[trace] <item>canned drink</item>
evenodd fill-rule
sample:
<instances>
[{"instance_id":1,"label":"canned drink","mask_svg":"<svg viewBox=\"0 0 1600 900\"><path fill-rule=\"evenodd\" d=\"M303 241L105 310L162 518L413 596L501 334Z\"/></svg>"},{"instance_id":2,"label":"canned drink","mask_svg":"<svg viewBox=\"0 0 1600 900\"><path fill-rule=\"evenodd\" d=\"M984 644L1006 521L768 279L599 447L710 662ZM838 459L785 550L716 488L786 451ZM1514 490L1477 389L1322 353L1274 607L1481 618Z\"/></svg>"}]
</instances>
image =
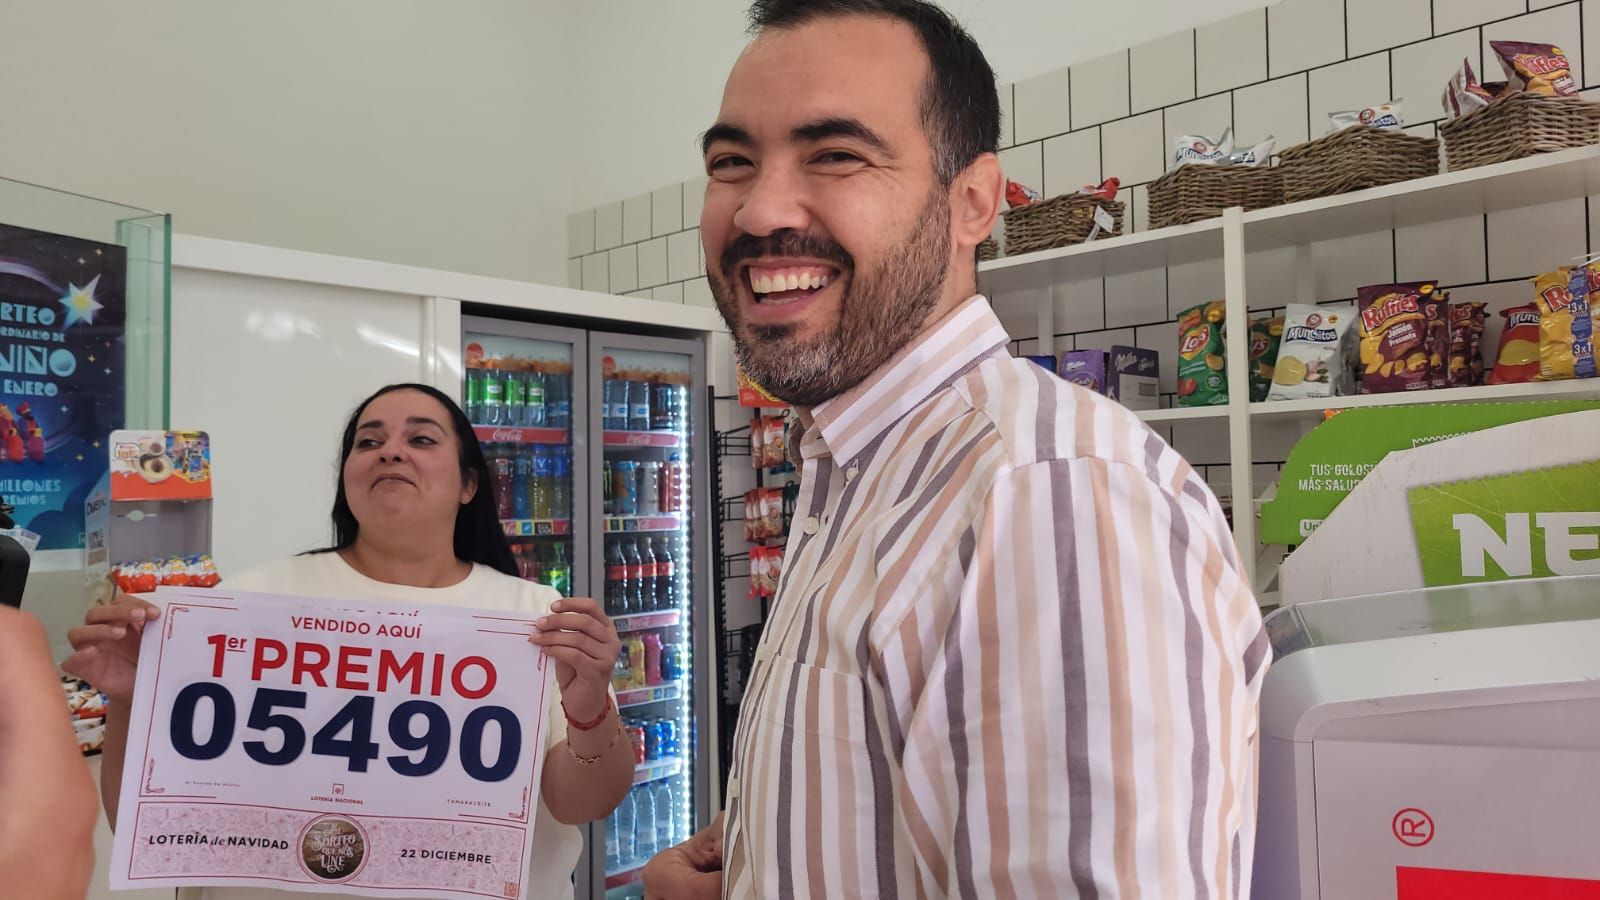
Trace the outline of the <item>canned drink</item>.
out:
<instances>
[{"instance_id":1,"label":"canned drink","mask_svg":"<svg viewBox=\"0 0 1600 900\"><path fill-rule=\"evenodd\" d=\"M674 458L662 464L659 482L659 508L662 513L674 513L680 511L680 498L684 477L683 464L674 453Z\"/></svg>"},{"instance_id":2,"label":"canned drink","mask_svg":"<svg viewBox=\"0 0 1600 900\"><path fill-rule=\"evenodd\" d=\"M613 463L611 484L614 514L621 516L638 515L637 483L638 479L638 463L630 460L620 460Z\"/></svg>"},{"instance_id":3,"label":"canned drink","mask_svg":"<svg viewBox=\"0 0 1600 900\"><path fill-rule=\"evenodd\" d=\"M660 513L660 495L661 463L657 461L642 461L637 464L637 477L636 502L638 515L655 515Z\"/></svg>"},{"instance_id":4,"label":"canned drink","mask_svg":"<svg viewBox=\"0 0 1600 900\"><path fill-rule=\"evenodd\" d=\"M636 720L630 720L626 729L632 742L636 764L644 764L647 760L647 743L646 728Z\"/></svg>"},{"instance_id":5,"label":"canned drink","mask_svg":"<svg viewBox=\"0 0 1600 900\"><path fill-rule=\"evenodd\" d=\"M658 720L658 727L660 731L660 741L663 758L671 758L679 756L681 752L678 741L676 722L668 717Z\"/></svg>"},{"instance_id":6,"label":"canned drink","mask_svg":"<svg viewBox=\"0 0 1600 900\"><path fill-rule=\"evenodd\" d=\"M662 720L658 719L646 720L644 728L647 761L661 760L665 755L663 745L663 739Z\"/></svg>"}]
</instances>

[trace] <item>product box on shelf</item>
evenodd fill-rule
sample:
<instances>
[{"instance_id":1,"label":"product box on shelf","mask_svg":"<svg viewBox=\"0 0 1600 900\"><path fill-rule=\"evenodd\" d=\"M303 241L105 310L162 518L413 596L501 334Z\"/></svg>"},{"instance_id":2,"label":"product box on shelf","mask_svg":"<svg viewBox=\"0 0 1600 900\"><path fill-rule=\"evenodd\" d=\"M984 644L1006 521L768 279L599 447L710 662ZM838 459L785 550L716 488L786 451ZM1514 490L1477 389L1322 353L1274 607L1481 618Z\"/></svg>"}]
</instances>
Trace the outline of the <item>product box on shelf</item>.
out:
<instances>
[{"instance_id":1,"label":"product box on shelf","mask_svg":"<svg viewBox=\"0 0 1600 900\"><path fill-rule=\"evenodd\" d=\"M150 591L161 585L212 586L219 580L211 559L212 487L211 455L208 435L202 431L117 430L109 435L109 469L85 500L85 574L99 602L108 602L114 595L113 587L128 592Z\"/></svg>"},{"instance_id":2,"label":"product box on shelf","mask_svg":"<svg viewBox=\"0 0 1600 900\"><path fill-rule=\"evenodd\" d=\"M1110 370L1107 381L1107 396L1118 401L1130 410L1151 410L1159 408L1159 354L1154 350L1118 345L1110 349Z\"/></svg>"},{"instance_id":3,"label":"product box on shelf","mask_svg":"<svg viewBox=\"0 0 1600 900\"><path fill-rule=\"evenodd\" d=\"M1102 350L1077 350L1063 352L1060 356L1058 374L1062 379L1103 395L1106 391L1108 367L1108 354Z\"/></svg>"}]
</instances>

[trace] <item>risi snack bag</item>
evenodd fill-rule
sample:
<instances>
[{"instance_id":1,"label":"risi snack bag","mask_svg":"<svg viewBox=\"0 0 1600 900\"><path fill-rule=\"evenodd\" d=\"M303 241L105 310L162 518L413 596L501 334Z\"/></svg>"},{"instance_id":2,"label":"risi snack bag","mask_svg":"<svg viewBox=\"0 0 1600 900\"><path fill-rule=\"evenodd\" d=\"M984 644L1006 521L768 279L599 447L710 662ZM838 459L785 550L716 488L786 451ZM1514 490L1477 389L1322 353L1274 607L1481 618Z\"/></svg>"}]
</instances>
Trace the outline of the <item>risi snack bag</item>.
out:
<instances>
[{"instance_id":1,"label":"risi snack bag","mask_svg":"<svg viewBox=\"0 0 1600 900\"><path fill-rule=\"evenodd\" d=\"M1593 341L1596 327L1589 301L1589 279L1587 267L1575 269L1564 268L1535 277L1535 303L1539 310L1539 344L1540 380L1559 380L1596 377Z\"/></svg>"},{"instance_id":2,"label":"risi snack bag","mask_svg":"<svg viewBox=\"0 0 1600 900\"><path fill-rule=\"evenodd\" d=\"M1216 141L1197 135L1180 135L1174 141L1173 155L1169 169L1175 169L1185 164L1215 164L1224 163L1233 154L1234 142L1231 127L1224 131L1221 138Z\"/></svg>"},{"instance_id":3,"label":"risi snack bag","mask_svg":"<svg viewBox=\"0 0 1600 900\"><path fill-rule=\"evenodd\" d=\"M1501 337L1495 364L1488 380L1489 384L1525 383L1537 380L1540 373L1540 314L1537 305L1530 304L1503 310L1499 314L1507 320Z\"/></svg>"},{"instance_id":4,"label":"risi snack bag","mask_svg":"<svg viewBox=\"0 0 1600 900\"><path fill-rule=\"evenodd\" d=\"M1250 389L1251 402L1259 402L1266 399L1270 391L1284 327L1284 317L1259 317L1251 320L1249 337Z\"/></svg>"},{"instance_id":5,"label":"risi snack bag","mask_svg":"<svg viewBox=\"0 0 1600 900\"><path fill-rule=\"evenodd\" d=\"M1512 90L1547 96L1577 96L1578 89L1571 73L1570 62L1560 47L1549 44L1502 41L1491 41L1491 47L1498 56Z\"/></svg>"},{"instance_id":6,"label":"risi snack bag","mask_svg":"<svg viewBox=\"0 0 1600 900\"><path fill-rule=\"evenodd\" d=\"M1177 401L1179 406L1203 406L1226 405L1228 401L1228 385L1225 367L1223 324L1225 317L1225 304L1221 300L1196 306L1184 311L1179 318L1179 355L1177 377Z\"/></svg>"},{"instance_id":7,"label":"risi snack bag","mask_svg":"<svg viewBox=\"0 0 1600 900\"><path fill-rule=\"evenodd\" d=\"M1432 356L1436 349L1437 337L1425 306L1433 308L1432 315L1439 316L1437 300L1432 282L1369 285L1358 290L1358 304L1360 311L1360 356L1363 374L1360 391L1366 394L1426 389L1432 387Z\"/></svg>"},{"instance_id":8,"label":"risi snack bag","mask_svg":"<svg viewBox=\"0 0 1600 900\"><path fill-rule=\"evenodd\" d=\"M1286 308L1283 334L1268 400L1287 400L1330 397L1349 391L1349 377L1347 336L1355 316L1355 307L1291 304Z\"/></svg>"},{"instance_id":9,"label":"risi snack bag","mask_svg":"<svg viewBox=\"0 0 1600 900\"><path fill-rule=\"evenodd\" d=\"M1396 99L1389 102L1358 110L1332 112L1329 116L1329 134L1357 125L1377 128L1381 130L1403 131L1403 100Z\"/></svg>"},{"instance_id":10,"label":"risi snack bag","mask_svg":"<svg viewBox=\"0 0 1600 900\"><path fill-rule=\"evenodd\" d=\"M1482 302L1453 303L1449 306L1451 340L1448 368L1450 385L1458 387L1473 386L1481 383L1484 371L1481 347L1481 340L1486 326L1486 304Z\"/></svg>"}]
</instances>

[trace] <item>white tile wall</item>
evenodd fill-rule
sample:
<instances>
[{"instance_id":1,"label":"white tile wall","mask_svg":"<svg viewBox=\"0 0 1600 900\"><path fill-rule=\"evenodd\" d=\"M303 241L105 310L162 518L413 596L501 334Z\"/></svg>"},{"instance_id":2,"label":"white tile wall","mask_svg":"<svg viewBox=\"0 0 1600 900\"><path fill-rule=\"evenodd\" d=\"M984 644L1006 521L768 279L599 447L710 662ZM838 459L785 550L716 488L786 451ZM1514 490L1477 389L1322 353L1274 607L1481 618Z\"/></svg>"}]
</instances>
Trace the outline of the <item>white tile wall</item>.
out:
<instances>
[{"instance_id":1,"label":"white tile wall","mask_svg":"<svg viewBox=\"0 0 1600 900\"><path fill-rule=\"evenodd\" d=\"M619 202L599 207L596 211L596 237L594 250L606 250L619 245L623 242L623 204Z\"/></svg>"},{"instance_id":2,"label":"white tile wall","mask_svg":"<svg viewBox=\"0 0 1600 900\"><path fill-rule=\"evenodd\" d=\"M684 211L682 226L686 229L699 227L706 190L709 180L708 176L700 176L683 182Z\"/></svg>"},{"instance_id":3,"label":"white tile wall","mask_svg":"<svg viewBox=\"0 0 1600 900\"><path fill-rule=\"evenodd\" d=\"M1123 274L1109 275L1105 280L1106 324L1110 329L1133 325L1145 325L1162 322L1167 318L1167 273L1163 268Z\"/></svg>"},{"instance_id":4,"label":"white tile wall","mask_svg":"<svg viewBox=\"0 0 1600 900\"><path fill-rule=\"evenodd\" d=\"M1156 350L1158 354L1158 390L1162 393L1176 393L1176 372L1178 356L1176 352L1177 337L1174 324L1157 325L1137 328L1134 346Z\"/></svg>"},{"instance_id":5,"label":"white tile wall","mask_svg":"<svg viewBox=\"0 0 1600 900\"><path fill-rule=\"evenodd\" d=\"M652 236L651 195L646 194L624 201L623 224L623 243L634 243L648 239Z\"/></svg>"},{"instance_id":6,"label":"white tile wall","mask_svg":"<svg viewBox=\"0 0 1600 900\"><path fill-rule=\"evenodd\" d=\"M1346 58L1344 9L1340 0L1284 0L1280 4L1268 8L1269 61L1271 78L1302 71Z\"/></svg>"},{"instance_id":7,"label":"white tile wall","mask_svg":"<svg viewBox=\"0 0 1600 900\"><path fill-rule=\"evenodd\" d=\"M1191 30L1176 33L1166 38L1135 47L1131 51L1130 69L1132 112L1137 113L1153 110L1195 98L1195 33Z\"/></svg>"},{"instance_id":8,"label":"white tile wall","mask_svg":"<svg viewBox=\"0 0 1600 900\"><path fill-rule=\"evenodd\" d=\"M1070 117L1073 129L1080 129L1129 115L1129 52L1127 50L1072 66L1070 80Z\"/></svg>"},{"instance_id":9,"label":"white tile wall","mask_svg":"<svg viewBox=\"0 0 1600 900\"><path fill-rule=\"evenodd\" d=\"M1049 198L1076 191L1089 184L1098 184L1102 181L1100 131L1097 127L1043 141L1043 195Z\"/></svg>"},{"instance_id":10,"label":"white tile wall","mask_svg":"<svg viewBox=\"0 0 1600 900\"><path fill-rule=\"evenodd\" d=\"M1494 281L1528 277L1552 270L1587 252L1585 237L1585 205L1583 201L1562 201L1491 214L1488 218L1489 278Z\"/></svg>"},{"instance_id":11,"label":"white tile wall","mask_svg":"<svg viewBox=\"0 0 1600 900\"><path fill-rule=\"evenodd\" d=\"M683 185L679 183L654 191L651 199L652 221L652 236L661 237L682 230L683 210Z\"/></svg>"},{"instance_id":12,"label":"white tile wall","mask_svg":"<svg viewBox=\"0 0 1600 900\"><path fill-rule=\"evenodd\" d=\"M716 304L707 280L703 277L689 281L684 284L684 295L683 302L687 305L716 309Z\"/></svg>"},{"instance_id":13,"label":"white tile wall","mask_svg":"<svg viewBox=\"0 0 1600 900\"><path fill-rule=\"evenodd\" d=\"M1582 6L1583 32L1581 44L1585 52L1592 51L1600 53L1600 0L1584 0ZM1596 66L1585 73L1585 86L1600 85L1600 66Z\"/></svg>"},{"instance_id":14,"label":"white tile wall","mask_svg":"<svg viewBox=\"0 0 1600 900\"><path fill-rule=\"evenodd\" d=\"M1483 28L1483 50L1486 62L1498 69L1498 58L1490 46L1490 42L1502 40L1544 42L1558 44L1568 57L1572 67L1573 75L1579 84L1583 84L1583 46L1579 4L1570 3L1563 6L1544 10L1509 20L1488 25ZM1501 80L1497 73L1492 80Z\"/></svg>"},{"instance_id":15,"label":"white tile wall","mask_svg":"<svg viewBox=\"0 0 1600 900\"><path fill-rule=\"evenodd\" d=\"M1016 82L1014 95L1015 141L1022 144L1070 130L1070 94L1068 69L1061 69L1044 75Z\"/></svg>"},{"instance_id":16,"label":"white tile wall","mask_svg":"<svg viewBox=\"0 0 1600 900\"><path fill-rule=\"evenodd\" d=\"M1232 104L1230 95L1224 94L1168 108L1165 114L1165 128L1166 136L1163 153L1163 160L1169 159L1175 138L1182 135L1201 135L1216 141L1225 129L1232 126Z\"/></svg>"},{"instance_id":17,"label":"white tile wall","mask_svg":"<svg viewBox=\"0 0 1600 900\"><path fill-rule=\"evenodd\" d=\"M1007 179L1023 184L1037 191L1042 191L1044 181L1043 172L1042 142L1034 142L1002 151L999 155L1001 167Z\"/></svg>"},{"instance_id":18,"label":"white tile wall","mask_svg":"<svg viewBox=\"0 0 1600 900\"><path fill-rule=\"evenodd\" d=\"M1434 33L1441 34L1517 15L1526 11L1525 0L1446 0L1434 3ZM1535 37L1528 40L1540 40Z\"/></svg>"},{"instance_id":19,"label":"white tile wall","mask_svg":"<svg viewBox=\"0 0 1600 900\"><path fill-rule=\"evenodd\" d=\"M1571 0L1529 0L1529 11L1535 11L1563 4Z\"/></svg>"},{"instance_id":20,"label":"white tile wall","mask_svg":"<svg viewBox=\"0 0 1600 900\"><path fill-rule=\"evenodd\" d=\"M1482 58L1478 33L1474 29L1395 49L1392 53L1393 97L1405 100L1404 119L1407 123L1429 122L1443 118L1445 114L1441 100L1445 86L1460 66L1463 59L1468 59L1481 80L1483 76Z\"/></svg>"},{"instance_id":21,"label":"white tile wall","mask_svg":"<svg viewBox=\"0 0 1600 900\"><path fill-rule=\"evenodd\" d=\"M582 289L582 268L583 262L581 258L574 257L567 260L567 285L569 288Z\"/></svg>"},{"instance_id":22,"label":"white tile wall","mask_svg":"<svg viewBox=\"0 0 1600 900\"><path fill-rule=\"evenodd\" d=\"M631 244L608 251L609 259L609 292L621 294L637 290L639 286L638 267L638 245Z\"/></svg>"},{"instance_id":23,"label":"white tile wall","mask_svg":"<svg viewBox=\"0 0 1600 900\"><path fill-rule=\"evenodd\" d=\"M1353 57L1427 38L1433 34L1432 23L1433 0L1345 0L1349 43L1348 54Z\"/></svg>"},{"instance_id":24,"label":"white tile wall","mask_svg":"<svg viewBox=\"0 0 1600 900\"><path fill-rule=\"evenodd\" d=\"M1312 245L1312 257L1317 268L1317 298L1318 302L1354 298L1358 287L1373 284L1392 282L1394 273L1393 250L1393 237L1389 231L1321 242Z\"/></svg>"},{"instance_id":25,"label":"white tile wall","mask_svg":"<svg viewBox=\"0 0 1600 900\"><path fill-rule=\"evenodd\" d=\"M588 291L609 292L609 260L606 252L600 252L583 257L582 264L582 289Z\"/></svg>"},{"instance_id":26,"label":"white tile wall","mask_svg":"<svg viewBox=\"0 0 1600 900\"><path fill-rule=\"evenodd\" d=\"M644 289L625 293L624 296L637 299L654 299L653 291L648 289Z\"/></svg>"},{"instance_id":27,"label":"white tile wall","mask_svg":"<svg viewBox=\"0 0 1600 900\"><path fill-rule=\"evenodd\" d=\"M669 282L667 255L668 238L663 237L638 244L638 262L639 284L645 287L653 287Z\"/></svg>"},{"instance_id":28,"label":"white tile wall","mask_svg":"<svg viewBox=\"0 0 1600 900\"><path fill-rule=\"evenodd\" d=\"M1259 9L1201 27L1196 30L1196 44L1197 94L1202 96L1258 82L1267 79L1267 10Z\"/></svg>"},{"instance_id":29,"label":"white tile wall","mask_svg":"<svg viewBox=\"0 0 1600 900\"><path fill-rule=\"evenodd\" d=\"M1316 70L1310 73L1310 129L1312 137L1321 137L1329 132L1329 112L1358 109L1388 101L1392 98L1388 54L1376 54Z\"/></svg>"},{"instance_id":30,"label":"white tile wall","mask_svg":"<svg viewBox=\"0 0 1600 900\"><path fill-rule=\"evenodd\" d=\"M1246 294L1247 308L1254 311L1280 308L1291 302L1299 302L1297 295L1298 286L1297 267L1299 257L1294 247L1255 251L1246 255ZM1223 292L1219 289L1213 292L1220 297Z\"/></svg>"},{"instance_id":31,"label":"white tile wall","mask_svg":"<svg viewBox=\"0 0 1600 900\"><path fill-rule=\"evenodd\" d=\"M595 210L588 210L572 214L567 217L568 253L569 258L580 256L595 251Z\"/></svg>"},{"instance_id":32,"label":"white tile wall","mask_svg":"<svg viewBox=\"0 0 1600 900\"><path fill-rule=\"evenodd\" d=\"M1074 349L1100 349L1109 350L1112 346L1119 345L1129 346L1135 345L1136 331L1131 328L1086 333L1077 335Z\"/></svg>"},{"instance_id":33,"label":"white tile wall","mask_svg":"<svg viewBox=\"0 0 1600 900\"><path fill-rule=\"evenodd\" d=\"M684 302L684 286L682 282L654 287L652 294L655 300L680 304Z\"/></svg>"},{"instance_id":34,"label":"white tile wall","mask_svg":"<svg viewBox=\"0 0 1600 900\"><path fill-rule=\"evenodd\" d=\"M1143 184L1161 176L1165 166L1164 137L1161 111L1156 111L1106 124L1100 128L1106 175L1119 177L1125 185Z\"/></svg>"},{"instance_id":35,"label":"white tile wall","mask_svg":"<svg viewBox=\"0 0 1600 900\"><path fill-rule=\"evenodd\" d=\"M699 273L698 251L699 239L699 230L695 229L668 236L668 280L676 282L696 277Z\"/></svg>"},{"instance_id":36,"label":"white tile wall","mask_svg":"<svg viewBox=\"0 0 1600 900\"><path fill-rule=\"evenodd\" d=\"M1105 329L1104 280L1096 278L1059 285L1053 289L1055 331L1058 335Z\"/></svg>"},{"instance_id":37,"label":"white tile wall","mask_svg":"<svg viewBox=\"0 0 1600 900\"><path fill-rule=\"evenodd\" d=\"M1131 230L1135 232L1149 231L1148 189L1146 185L1138 185L1133 188L1130 195L1131 208Z\"/></svg>"},{"instance_id":38,"label":"white tile wall","mask_svg":"<svg viewBox=\"0 0 1600 900\"><path fill-rule=\"evenodd\" d=\"M999 144L999 148L1006 148L1014 145L1014 105L1013 98L1014 94L1013 85L1006 83L997 86L997 94L1000 105L1001 114Z\"/></svg>"},{"instance_id":39,"label":"white tile wall","mask_svg":"<svg viewBox=\"0 0 1600 900\"><path fill-rule=\"evenodd\" d=\"M1399 282L1433 280L1445 285L1468 284L1482 281L1486 278L1484 220L1482 216L1473 216L1434 225L1398 228L1395 233L1396 261Z\"/></svg>"},{"instance_id":40,"label":"white tile wall","mask_svg":"<svg viewBox=\"0 0 1600 900\"><path fill-rule=\"evenodd\" d=\"M1241 142L1253 144L1269 135L1275 136L1277 152L1308 140L1308 118L1307 77L1304 73L1270 81L1235 92L1234 108L1236 133Z\"/></svg>"}]
</instances>

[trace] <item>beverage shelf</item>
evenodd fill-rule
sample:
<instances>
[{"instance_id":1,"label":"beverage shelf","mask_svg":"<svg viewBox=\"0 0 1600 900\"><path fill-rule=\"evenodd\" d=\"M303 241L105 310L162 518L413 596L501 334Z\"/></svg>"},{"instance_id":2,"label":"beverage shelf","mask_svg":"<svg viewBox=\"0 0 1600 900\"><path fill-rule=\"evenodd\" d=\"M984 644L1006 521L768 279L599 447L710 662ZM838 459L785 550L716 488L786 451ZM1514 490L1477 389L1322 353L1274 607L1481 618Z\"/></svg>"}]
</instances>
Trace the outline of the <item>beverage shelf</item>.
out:
<instances>
[{"instance_id":1,"label":"beverage shelf","mask_svg":"<svg viewBox=\"0 0 1600 900\"><path fill-rule=\"evenodd\" d=\"M676 513L641 516L607 516L604 520L604 534L630 533L673 532L681 529L682 521Z\"/></svg>"},{"instance_id":2,"label":"beverage shelf","mask_svg":"<svg viewBox=\"0 0 1600 900\"><path fill-rule=\"evenodd\" d=\"M500 521L507 537L531 537L564 536L571 534L571 521L566 519L541 520L537 519L509 519Z\"/></svg>"},{"instance_id":3,"label":"beverage shelf","mask_svg":"<svg viewBox=\"0 0 1600 900\"><path fill-rule=\"evenodd\" d=\"M617 692L617 705L619 710L681 699L684 686L682 680L643 688L621 691Z\"/></svg>"},{"instance_id":4,"label":"beverage shelf","mask_svg":"<svg viewBox=\"0 0 1600 900\"><path fill-rule=\"evenodd\" d=\"M665 759L648 761L636 766L633 784L638 785L675 776L681 772L683 761L681 757L673 757Z\"/></svg>"},{"instance_id":5,"label":"beverage shelf","mask_svg":"<svg viewBox=\"0 0 1600 900\"><path fill-rule=\"evenodd\" d=\"M682 614L680 610L670 610L650 612L613 617L612 621L618 633L623 634L675 626L681 623Z\"/></svg>"},{"instance_id":6,"label":"beverage shelf","mask_svg":"<svg viewBox=\"0 0 1600 900\"><path fill-rule=\"evenodd\" d=\"M605 447L622 448L677 448L683 446L684 438L680 433L661 431L637 431L607 430L603 433L603 443Z\"/></svg>"},{"instance_id":7,"label":"beverage shelf","mask_svg":"<svg viewBox=\"0 0 1600 900\"><path fill-rule=\"evenodd\" d=\"M544 444L555 445L567 445L570 441L570 431L565 429L485 425L474 425L473 430L480 441L489 443Z\"/></svg>"}]
</instances>

